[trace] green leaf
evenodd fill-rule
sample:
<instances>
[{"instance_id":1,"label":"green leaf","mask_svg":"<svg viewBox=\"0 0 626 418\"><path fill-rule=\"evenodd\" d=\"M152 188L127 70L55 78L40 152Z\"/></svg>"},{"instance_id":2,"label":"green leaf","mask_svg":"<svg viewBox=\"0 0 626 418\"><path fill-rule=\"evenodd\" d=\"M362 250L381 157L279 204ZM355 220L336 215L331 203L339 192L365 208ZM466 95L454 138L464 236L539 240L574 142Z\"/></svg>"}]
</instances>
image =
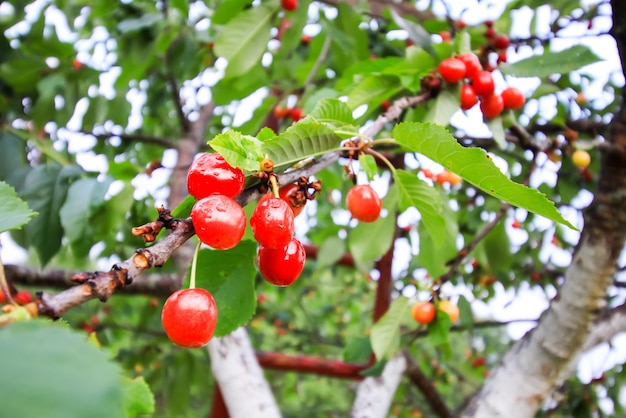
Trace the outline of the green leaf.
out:
<instances>
[{"instance_id":1,"label":"green leaf","mask_svg":"<svg viewBox=\"0 0 626 418\"><path fill-rule=\"evenodd\" d=\"M489 129L491 130L494 140L500 149L504 149L506 147L505 132L503 124L502 117L498 115L498 117L491 119L487 119L486 123Z\"/></svg>"},{"instance_id":2,"label":"green leaf","mask_svg":"<svg viewBox=\"0 0 626 418\"><path fill-rule=\"evenodd\" d=\"M459 110L460 102L460 94L457 87L449 87L441 90L441 91L434 100L428 102L428 110L424 120L426 121L444 126L448 125L452 116Z\"/></svg>"},{"instance_id":3,"label":"green leaf","mask_svg":"<svg viewBox=\"0 0 626 418\"><path fill-rule=\"evenodd\" d=\"M39 215L26 225L25 230L29 245L34 246L40 258L42 265L46 264L59 250L63 233L59 211L64 204L71 180L83 174L82 168L75 166L69 166L63 167L55 163L48 163L34 168L26 177L22 197L33 210L37 211Z\"/></svg>"},{"instance_id":4,"label":"green leaf","mask_svg":"<svg viewBox=\"0 0 626 418\"><path fill-rule=\"evenodd\" d=\"M577 230L572 224L563 218L554 205L545 195L536 190L511 181L498 168L484 150L477 148L465 148L459 144L454 137L441 126L427 123L401 123L394 128L393 135L397 142L405 148L411 151L420 153L439 163L447 169L459 175L465 180L488 194L511 204L565 225L572 229Z\"/></svg>"},{"instance_id":5,"label":"green leaf","mask_svg":"<svg viewBox=\"0 0 626 418\"><path fill-rule=\"evenodd\" d=\"M444 223L444 228L437 233L437 235L433 235L425 223L421 222L418 226L419 239L419 253L417 258L422 267L426 268L431 277L438 277L447 272L450 267L446 264L458 253L457 244L457 240L459 231L458 224L455 214L449 206L447 202L447 196L443 192L439 194L442 204L442 211L440 215ZM435 246L435 241L441 243Z\"/></svg>"},{"instance_id":6,"label":"green leaf","mask_svg":"<svg viewBox=\"0 0 626 418\"><path fill-rule=\"evenodd\" d=\"M155 405L154 396L148 385L142 376L139 376L133 379L126 378L122 380L124 408L127 416L132 417L145 414L153 414L155 410Z\"/></svg>"},{"instance_id":7,"label":"green leaf","mask_svg":"<svg viewBox=\"0 0 626 418\"><path fill-rule=\"evenodd\" d=\"M341 259L346 250L346 245L345 241L337 236L330 236L322 242L319 248L317 259L317 268L323 268L331 266Z\"/></svg>"},{"instance_id":8,"label":"green leaf","mask_svg":"<svg viewBox=\"0 0 626 418\"><path fill-rule=\"evenodd\" d=\"M188 195L172 212L172 216L176 218L180 218L184 219L190 216L192 208L196 201L195 197Z\"/></svg>"},{"instance_id":9,"label":"green leaf","mask_svg":"<svg viewBox=\"0 0 626 418\"><path fill-rule=\"evenodd\" d=\"M392 244L396 225L396 220L394 215L397 205L397 192L392 188L383 200L383 206L388 212L386 217L381 217L377 221L370 223L361 222L348 233L348 247L354 259L356 267L362 271L370 271L374 261L386 253ZM377 237L373 241L372 237Z\"/></svg>"},{"instance_id":10,"label":"green leaf","mask_svg":"<svg viewBox=\"0 0 626 418\"><path fill-rule=\"evenodd\" d=\"M15 229L19 229L28 222L33 217L37 215L37 213L32 211L24 201L18 197L15 191L11 186L0 180L0 233Z\"/></svg>"},{"instance_id":11,"label":"green leaf","mask_svg":"<svg viewBox=\"0 0 626 418\"><path fill-rule=\"evenodd\" d=\"M322 98L316 105L310 114L310 116L319 121L328 123L332 123L336 125L354 125L355 123L350 107L345 103L339 100L332 98Z\"/></svg>"},{"instance_id":12,"label":"green leaf","mask_svg":"<svg viewBox=\"0 0 626 418\"><path fill-rule=\"evenodd\" d=\"M451 354L451 348L449 335L449 331L452 324L450 318L447 314L442 314L442 312L438 311L434 321L431 322L428 326L428 338L430 342L441 350L442 356L444 359L448 359Z\"/></svg>"},{"instance_id":13,"label":"green leaf","mask_svg":"<svg viewBox=\"0 0 626 418\"><path fill-rule=\"evenodd\" d=\"M420 213L422 218L421 220L427 229L434 242L436 247L441 247L445 236L444 232L446 228L445 221L442 215L442 202L441 197L436 190L425 182L421 180L415 175L402 170L396 170L394 174L395 183L399 193L399 210L403 211L410 207L415 207Z\"/></svg>"},{"instance_id":14,"label":"green leaf","mask_svg":"<svg viewBox=\"0 0 626 418\"><path fill-rule=\"evenodd\" d=\"M228 334L249 321L255 311L256 301L254 286L254 279L256 275L256 269L254 264L256 256L256 243L252 241L242 241L238 246L230 250L221 251L213 250L201 250L198 257L196 283L197 287L205 288L212 294L216 302L218 310L218 317L215 336L220 337ZM189 273L185 282L189 284Z\"/></svg>"},{"instance_id":15,"label":"green leaf","mask_svg":"<svg viewBox=\"0 0 626 418\"><path fill-rule=\"evenodd\" d=\"M401 81L397 76L389 75L373 75L365 78L354 87L348 94L348 98L347 105L353 110L364 104L370 105L370 109L379 105L385 100L391 97L402 89Z\"/></svg>"},{"instance_id":16,"label":"green leaf","mask_svg":"<svg viewBox=\"0 0 626 418\"><path fill-rule=\"evenodd\" d=\"M483 241L483 245L488 261L490 267L492 271L508 274L511 270L514 261L514 257L510 250L511 246L510 238L506 231L505 224L502 220L486 235Z\"/></svg>"},{"instance_id":17,"label":"green leaf","mask_svg":"<svg viewBox=\"0 0 626 418\"><path fill-rule=\"evenodd\" d=\"M228 66L226 70L226 77L229 78L244 75L258 63L266 50L267 44L271 38L271 31L273 19L277 9L277 3L270 2L244 11L231 20L217 35L214 48L216 55L224 57L228 60Z\"/></svg>"},{"instance_id":18,"label":"green leaf","mask_svg":"<svg viewBox=\"0 0 626 418\"><path fill-rule=\"evenodd\" d=\"M79 179L70 185L65 202L61 208L59 213L61 222L66 236L79 256L83 256L87 255L91 247L85 243L88 232L92 227L92 217L100 206L104 204L105 200L105 195L112 181L108 176L103 182L93 178L89 178Z\"/></svg>"},{"instance_id":19,"label":"green leaf","mask_svg":"<svg viewBox=\"0 0 626 418\"><path fill-rule=\"evenodd\" d=\"M414 42L414 44L420 47L432 55L436 55L435 51L432 46L430 35L422 26L417 23L403 19L392 7L391 12L392 18L399 27L407 31L410 39Z\"/></svg>"},{"instance_id":20,"label":"green leaf","mask_svg":"<svg viewBox=\"0 0 626 418\"><path fill-rule=\"evenodd\" d=\"M237 131L230 130L216 136L213 140L209 141L209 146L221 154L228 163L243 170L253 172L259 171L260 166L260 162L264 159L265 155L261 148L261 142L254 137L247 135L243 135Z\"/></svg>"},{"instance_id":21,"label":"green leaf","mask_svg":"<svg viewBox=\"0 0 626 418\"><path fill-rule=\"evenodd\" d=\"M157 23L164 19L162 13L147 13L138 18L133 18L122 20L119 24L118 22L117 28L120 32L125 33L138 31L145 28L151 28Z\"/></svg>"},{"instance_id":22,"label":"green leaf","mask_svg":"<svg viewBox=\"0 0 626 418\"><path fill-rule=\"evenodd\" d=\"M59 418L76 417L104 418L125 417L122 406L121 371L117 365L109 360L107 354L88 343L85 334L73 332L65 325L42 320L15 323L3 329L0 335L0 368L4 377L0 381L0 391L2 398L2 416Z\"/></svg>"},{"instance_id":23,"label":"green leaf","mask_svg":"<svg viewBox=\"0 0 626 418\"><path fill-rule=\"evenodd\" d=\"M360 362L364 363L368 361L372 353L372 348L370 338L366 337L359 337L361 338L356 338L350 341L344 349L343 358L344 361L349 362L359 363Z\"/></svg>"},{"instance_id":24,"label":"green leaf","mask_svg":"<svg viewBox=\"0 0 626 418\"><path fill-rule=\"evenodd\" d=\"M280 172L298 162L308 157L321 155L330 151L336 150L340 147L342 140L334 131L324 124L310 120L305 120L293 125L274 139L266 141L262 143L262 153L270 158L274 161L275 171Z\"/></svg>"},{"instance_id":25,"label":"green leaf","mask_svg":"<svg viewBox=\"0 0 626 418\"><path fill-rule=\"evenodd\" d=\"M377 165L375 159L372 155L366 154L360 154L359 157L359 164L361 168L366 174L369 180L372 180L378 173Z\"/></svg>"},{"instance_id":26,"label":"green leaf","mask_svg":"<svg viewBox=\"0 0 626 418\"><path fill-rule=\"evenodd\" d=\"M404 319L406 318L409 306L409 299L401 296L394 300L391 304L388 311L381 317L377 323L373 325L371 332L371 345L377 359L390 359L396 354L400 347L400 326Z\"/></svg>"},{"instance_id":27,"label":"green leaf","mask_svg":"<svg viewBox=\"0 0 626 418\"><path fill-rule=\"evenodd\" d=\"M540 55L535 55L512 64L501 65L500 70L505 74L521 77L545 77L554 74L567 74L583 67L601 60L589 47L582 45L576 45L565 50L557 52L546 51Z\"/></svg>"},{"instance_id":28,"label":"green leaf","mask_svg":"<svg viewBox=\"0 0 626 418\"><path fill-rule=\"evenodd\" d=\"M244 7L250 4L250 0L227 0L219 2L218 6L217 6L211 19L211 23L217 25L222 25L227 23L244 9Z\"/></svg>"}]
</instances>

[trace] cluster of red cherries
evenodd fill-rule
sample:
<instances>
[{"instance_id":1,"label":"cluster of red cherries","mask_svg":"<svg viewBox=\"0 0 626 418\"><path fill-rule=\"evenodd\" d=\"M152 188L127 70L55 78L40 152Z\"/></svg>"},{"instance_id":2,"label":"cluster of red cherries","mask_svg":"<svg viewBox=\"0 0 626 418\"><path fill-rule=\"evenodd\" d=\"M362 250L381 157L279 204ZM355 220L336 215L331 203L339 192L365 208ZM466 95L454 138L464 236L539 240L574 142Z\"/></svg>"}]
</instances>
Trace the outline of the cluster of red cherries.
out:
<instances>
[{"instance_id":1,"label":"cluster of red cherries","mask_svg":"<svg viewBox=\"0 0 626 418\"><path fill-rule=\"evenodd\" d=\"M476 54L470 52L442 60L438 68L440 76L447 82L453 84L463 81L460 96L461 109L467 110L473 107L480 101L480 108L485 118L494 118L498 116L506 109L514 110L523 106L525 102L524 94L518 88L510 86L506 88L498 95L495 91L495 83L491 71L484 70L479 58Z\"/></svg>"}]
</instances>

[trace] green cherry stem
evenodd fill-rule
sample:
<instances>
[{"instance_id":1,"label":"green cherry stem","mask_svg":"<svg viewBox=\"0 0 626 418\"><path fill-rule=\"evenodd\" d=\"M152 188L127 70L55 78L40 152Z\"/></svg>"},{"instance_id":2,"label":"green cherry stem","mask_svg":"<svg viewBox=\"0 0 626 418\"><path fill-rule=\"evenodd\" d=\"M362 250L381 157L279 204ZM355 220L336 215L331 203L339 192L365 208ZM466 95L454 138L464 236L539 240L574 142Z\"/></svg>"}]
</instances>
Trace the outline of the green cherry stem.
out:
<instances>
[{"instance_id":1,"label":"green cherry stem","mask_svg":"<svg viewBox=\"0 0 626 418\"><path fill-rule=\"evenodd\" d=\"M386 157L382 154L377 151L371 148L367 148L364 152L369 154L379 159L385 163L389 168L393 176L395 177L396 173L396 169Z\"/></svg>"},{"instance_id":2,"label":"green cherry stem","mask_svg":"<svg viewBox=\"0 0 626 418\"><path fill-rule=\"evenodd\" d=\"M191 289L195 288L196 280L197 261L201 244L201 241L198 241L198 243L196 247L192 261L191 269L190 280L189 288Z\"/></svg>"},{"instance_id":3,"label":"green cherry stem","mask_svg":"<svg viewBox=\"0 0 626 418\"><path fill-rule=\"evenodd\" d=\"M279 198L279 187L276 176L272 174L270 174L269 180L272 188L272 192L275 198Z\"/></svg>"}]
</instances>

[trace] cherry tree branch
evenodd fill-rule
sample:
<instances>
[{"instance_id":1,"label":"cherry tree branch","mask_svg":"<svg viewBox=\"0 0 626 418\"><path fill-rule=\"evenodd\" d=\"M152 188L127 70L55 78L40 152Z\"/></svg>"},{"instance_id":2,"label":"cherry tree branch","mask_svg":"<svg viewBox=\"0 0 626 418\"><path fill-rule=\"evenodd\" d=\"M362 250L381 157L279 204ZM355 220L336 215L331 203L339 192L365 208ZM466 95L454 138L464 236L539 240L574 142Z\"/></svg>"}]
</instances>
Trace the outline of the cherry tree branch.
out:
<instances>
[{"instance_id":1,"label":"cherry tree branch","mask_svg":"<svg viewBox=\"0 0 626 418\"><path fill-rule=\"evenodd\" d=\"M406 362L406 374L410 381L418 388L433 411L439 418L454 418L454 416L445 403L442 397L435 387L432 382L422 371L407 351L405 350L403 354Z\"/></svg>"}]
</instances>

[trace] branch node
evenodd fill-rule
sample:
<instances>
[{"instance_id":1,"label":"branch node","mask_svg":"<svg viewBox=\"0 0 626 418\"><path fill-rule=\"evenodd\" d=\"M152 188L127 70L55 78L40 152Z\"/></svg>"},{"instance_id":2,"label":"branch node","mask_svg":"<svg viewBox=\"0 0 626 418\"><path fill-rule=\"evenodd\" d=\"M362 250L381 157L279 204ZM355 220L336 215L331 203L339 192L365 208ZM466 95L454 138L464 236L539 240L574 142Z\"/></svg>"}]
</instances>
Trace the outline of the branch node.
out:
<instances>
[{"instance_id":1,"label":"branch node","mask_svg":"<svg viewBox=\"0 0 626 418\"><path fill-rule=\"evenodd\" d=\"M144 249L138 249L132 257L132 261L135 267L141 270L149 269L152 264L152 254L148 250Z\"/></svg>"}]
</instances>

